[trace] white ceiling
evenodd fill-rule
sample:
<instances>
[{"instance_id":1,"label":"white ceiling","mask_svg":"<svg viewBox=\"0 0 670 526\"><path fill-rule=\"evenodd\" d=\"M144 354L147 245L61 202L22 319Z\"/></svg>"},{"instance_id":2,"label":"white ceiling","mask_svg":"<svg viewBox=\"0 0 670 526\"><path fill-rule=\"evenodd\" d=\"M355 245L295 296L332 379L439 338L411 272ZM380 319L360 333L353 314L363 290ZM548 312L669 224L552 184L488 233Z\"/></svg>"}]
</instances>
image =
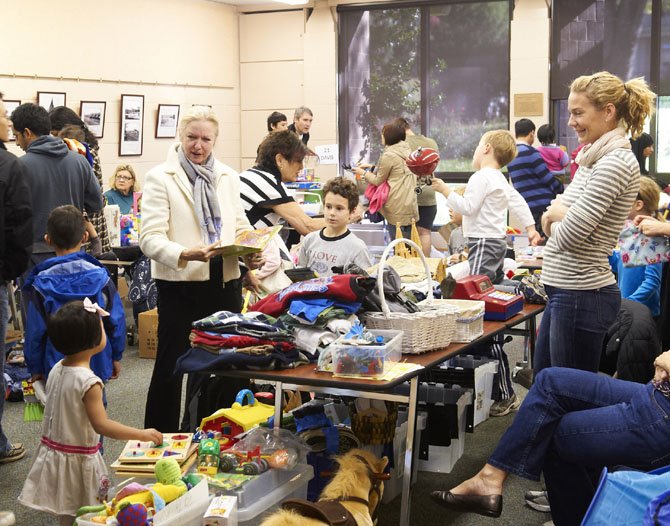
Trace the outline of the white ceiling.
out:
<instances>
[{"instance_id":1,"label":"white ceiling","mask_svg":"<svg viewBox=\"0 0 670 526\"><path fill-rule=\"evenodd\" d=\"M287 6L287 4L273 0L210 0L212 1L225 4L237 6L265 6L274 4L279 3L284 6Z\"/></svg>"}]
</instances>

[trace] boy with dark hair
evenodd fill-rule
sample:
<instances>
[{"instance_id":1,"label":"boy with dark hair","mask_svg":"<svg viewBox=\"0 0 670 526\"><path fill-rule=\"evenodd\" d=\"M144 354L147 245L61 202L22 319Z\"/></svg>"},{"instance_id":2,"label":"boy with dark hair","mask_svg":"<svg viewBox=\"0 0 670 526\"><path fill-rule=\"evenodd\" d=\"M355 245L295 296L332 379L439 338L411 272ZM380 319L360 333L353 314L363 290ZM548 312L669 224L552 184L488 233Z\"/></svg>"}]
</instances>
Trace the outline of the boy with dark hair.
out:
<instances>
[{"instance_id":1,"label":"boy with dark hair","mask_svg":"<svg viewBox=\"0 0 670 526\"><path fill-rule=\"evenodd\" d=\"M310 233L305 238L299 253L298 262L299 266L303 267L307 266L320 276L329 276L333 274L332 267L337 266L345 266L352 263L363 269L371 267L373 263L364 242L354 235L348 228L350 217L358 205L359 199L357 187L353 181L339 177L330 180L323 188L324 202L324 214L327 225L324 229Z\"/></svg>"},{"instance_id":2,"label":"boy with dark hair","mask_svg":"<svg viewBox=\"0 0 670 526\"><path fill-rule=\"evenodd\" d=\"M523 197L528 205L535 220L535 227L542 235L541 222L541 217L552 200L559 194L563 192L563 185L549 170L539 151L532 146L535 140L535 124L529 119L519 119L515 124L515 132L518 154L507 166L510 179L514 187Z\"/></svg>"},{"instance_id":3,"label":"boy with dark hair","mask_svg":"<svg viewBox=\"0 0 670 526\"><path fill-rule=\"evenodd\" d=\"M118 377L120 370L120 362L125 346L126 331L125 314L120 297L106 270L101 263L81 250L81 246L89 239L82 211L71 205L59 206L50 213L47 223L47 233L44 237L46 242L55 251L56 256L42 262L29 273L22 290L27 301L27 312L25 346L25 359L33 380L46 378L53 366L64 357L56 349L46 335L47 318L65 304L74 300L82 300L87 297L109 312L110 316L103 319L107 340L105 348L91 359L91 367L95 374L105 382Z\"/></svg>"},{"instance_id":4,"label":"boy with dark hair","mask_svg":"<svg viewBox=\"0 0 670 526\"><path fill-rule=\"evenodd\" d=\"M281 112L275 111L268 116L267 121L267 128L268 132L288 130L287 116Z\"/></svg>"}]
</instances>

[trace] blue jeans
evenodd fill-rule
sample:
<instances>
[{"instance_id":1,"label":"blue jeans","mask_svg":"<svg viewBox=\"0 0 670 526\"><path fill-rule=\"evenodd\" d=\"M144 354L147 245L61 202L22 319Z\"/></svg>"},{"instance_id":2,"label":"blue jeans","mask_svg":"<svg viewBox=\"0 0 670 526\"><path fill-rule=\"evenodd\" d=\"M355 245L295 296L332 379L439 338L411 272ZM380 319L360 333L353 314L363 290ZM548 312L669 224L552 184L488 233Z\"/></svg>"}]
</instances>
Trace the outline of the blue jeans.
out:
<instances>
[{"instance_id":1,"label":"blue jeans","mask_svg":"<svg viewBox=\"0 0 670 526\"><path fill-rule=\"evenodd\" d=\"M540 474L544 475L554 522L557 526L579 525L594 495L599 476L603 467L621 465L647 470L670 464L670 401L648 384L622 381L606 376L573 369L552 367L542 371L537 377L512 424L505 433L490 458L488 463L509 473L533 480L539 480Z\"/></svg>"},{"instance_id":2,"label":"blue jeans","mask_svg":"<svg viewBox=\"0 0 670 526\"><path fill-rule=\"evenodd\" d=\"M0 387L2 390L0 393L0 454L8 452L11 447L10 443L2 428L2 418L4 410L5 396L4 398L6 388L4 380L5 358L5 339L8 320L8 293L7 284L0 284Z\"/></svg>"},{"instance_id":3,"label":"blue jeans","mask_svg":"<svg viewBox=\"0 0 670 526\"><path fill-rule=\"evenodd\" d=\"M568 290L545 285L549 300L544 312L540 326L533 361L534 374L550 366L567 367L589 371L598 372L603 342L608 329L614 322L619 311L621 303L620 291L616 284L593 290Z\"/></svg>"}]
</instances>

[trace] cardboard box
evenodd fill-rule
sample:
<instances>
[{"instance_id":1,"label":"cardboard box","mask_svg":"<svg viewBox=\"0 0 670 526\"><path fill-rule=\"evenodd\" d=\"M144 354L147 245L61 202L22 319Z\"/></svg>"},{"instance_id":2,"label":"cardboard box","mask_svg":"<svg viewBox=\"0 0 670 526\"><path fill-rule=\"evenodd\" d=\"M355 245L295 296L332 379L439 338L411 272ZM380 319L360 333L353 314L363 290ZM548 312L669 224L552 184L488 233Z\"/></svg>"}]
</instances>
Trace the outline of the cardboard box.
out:
<instances>
[{"instance_id":1,"label":"cardboard box","mask_svg":"<svg viewBox=\"0 0 670 526\"><path fill-rule=\"evenodd\" d=\"M127 282L125 278L121 276L119 280L118 281L118 285L117 290L121 299L125 300L127 299L128 291L129 290Z\"/></svg>"},{"instance_id":2,"label":"cardboard box","mask_svg":"<svg viewBox=\"0 0 670 526\"><path fill-rule=\"evenodd\" d=\"M214 497L203 518L202 522L202 526L237 526L238 522L237 517L237 498L234 496L217 496Z\"/></svg>"},{"instance_id":3,"label":"cardboard box","mask_svg":"<svg viewBox=\"0 0 670 526\"><path fill-rule=\"evenodd\" d=\"M158 313L156 308L139 314L138 319L139 354L140 358L150 358L155 359L157 351L158 335L157 337L158 323Z\"/></svg>"},{"instance_id":4,"label":"cardboard box","mask_svg":"<svg viewBox=\"0 0 670 526\"><path fill-rule=\"evenodd\" d=\"M107 205L103 210L105 216L110 243L113 246L120 246L120 209L118 205Z\"/></svg>"}]
</instances>

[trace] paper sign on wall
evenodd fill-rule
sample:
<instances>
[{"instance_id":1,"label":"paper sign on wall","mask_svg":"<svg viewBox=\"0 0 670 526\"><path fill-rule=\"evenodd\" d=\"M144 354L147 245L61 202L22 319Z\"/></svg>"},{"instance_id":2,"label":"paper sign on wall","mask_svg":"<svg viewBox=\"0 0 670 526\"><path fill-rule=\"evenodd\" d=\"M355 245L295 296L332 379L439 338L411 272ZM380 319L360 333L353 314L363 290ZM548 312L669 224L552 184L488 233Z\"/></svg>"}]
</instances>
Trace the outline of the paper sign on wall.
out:
<instances>
[{"instance_id":1,"label":"paper sign on wall","mask_svg":"<svg viewBox=\"0 0 670 526\"><path fill-rule=\"evenodd\" d=\"M329 165L338 164L338 159L339 155L338 148L338 144L332 145L323 145L314 147L315 152L319 158L319 163L323 165Z\"/></svg>"}]
</instances>

